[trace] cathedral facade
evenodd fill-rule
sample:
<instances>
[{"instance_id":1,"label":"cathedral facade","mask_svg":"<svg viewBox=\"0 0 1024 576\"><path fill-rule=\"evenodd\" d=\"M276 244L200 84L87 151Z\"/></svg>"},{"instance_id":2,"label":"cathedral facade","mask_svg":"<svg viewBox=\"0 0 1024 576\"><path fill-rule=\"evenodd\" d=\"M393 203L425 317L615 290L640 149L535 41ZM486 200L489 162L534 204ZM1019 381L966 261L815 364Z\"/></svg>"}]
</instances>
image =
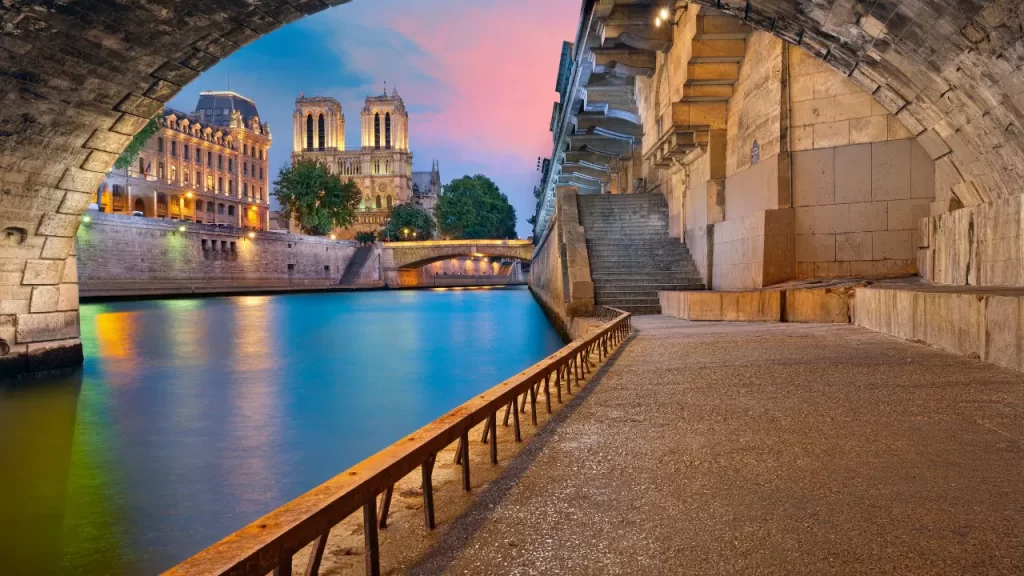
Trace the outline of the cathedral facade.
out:
<instances>
[{"instance_id":1,"label":"cathedral facade","mask_svg":"<svg viewBox=\"0 0 1024 576\"><path fill-rule=\"evenodd\" d=\"M345 119L341 104L333 98L316 96L310 97L300 94L296 101L293 117L293 160L312 159L326 164L332 172L355 182L362 196L355 223L348 228L335 231L338 238L349 239L364 231L375 232L386 224L392 207L412 202L431 211L440 192L439 166L435 162L429 172L412 172L413 155L409 148L409 117L402 99L395 90L389 95L386 90L382 96L367 96L361 114L361 139L358 147L348 148L345 141Z\"/></svg>"}]
</instances>

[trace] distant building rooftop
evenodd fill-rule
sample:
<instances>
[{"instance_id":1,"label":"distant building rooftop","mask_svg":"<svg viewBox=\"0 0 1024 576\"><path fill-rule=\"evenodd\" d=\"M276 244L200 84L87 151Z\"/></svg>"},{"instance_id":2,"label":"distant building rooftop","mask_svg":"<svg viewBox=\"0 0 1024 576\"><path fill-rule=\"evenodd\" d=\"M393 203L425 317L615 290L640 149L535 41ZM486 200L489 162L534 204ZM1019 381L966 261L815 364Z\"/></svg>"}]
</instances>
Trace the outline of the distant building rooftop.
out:
<instances>
[{"instance_id":1,"label":"distant building rooftop","mask_svg":"<svg viewBox=\"0 0 1024 576\"><path fill-rule=\"evenodd\" d=\"M213 125L226 126L230 125L231 114L232 110L237 110L241 115L247 126L253 117L258 117L259 113L253 100L231 91L211 91L209 92L201 92L194 114L202 117L205 122Z\"/></svg>"}]
</instances>

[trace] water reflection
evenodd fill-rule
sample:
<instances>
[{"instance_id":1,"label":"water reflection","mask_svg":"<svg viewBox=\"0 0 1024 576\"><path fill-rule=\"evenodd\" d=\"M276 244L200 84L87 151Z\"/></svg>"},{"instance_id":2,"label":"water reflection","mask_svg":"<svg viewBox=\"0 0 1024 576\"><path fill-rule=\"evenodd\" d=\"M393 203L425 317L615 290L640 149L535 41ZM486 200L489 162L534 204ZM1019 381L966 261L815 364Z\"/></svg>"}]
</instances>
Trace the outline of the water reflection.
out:
<instances>
[{"instance_id":1,"label":"water reflection","mask_svg":"<svg viewBox=\"0 0 1024 576\"><path fill-rule=\"evenodd\" d=\"M272 296L133 302L84 306L81 313L85 368L68 376L0 388L0 529L0 574L135 574L159 572L419 427L459 403L551 353L562 345L527 290L504 289Z\"/></svg>"}]
</instances>

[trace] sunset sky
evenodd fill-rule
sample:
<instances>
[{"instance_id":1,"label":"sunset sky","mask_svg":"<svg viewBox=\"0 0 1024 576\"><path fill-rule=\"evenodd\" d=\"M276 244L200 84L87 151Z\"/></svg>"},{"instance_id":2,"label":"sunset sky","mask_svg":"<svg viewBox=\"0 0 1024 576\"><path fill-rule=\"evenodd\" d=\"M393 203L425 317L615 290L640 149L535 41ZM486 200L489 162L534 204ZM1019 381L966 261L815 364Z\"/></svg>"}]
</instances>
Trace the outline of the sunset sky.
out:
<instances>
[{"instance_id":1,"label":"sunset sky","mask_svg":"<svg viewBox=\"0 0 1024 576\"><path fill-rule=\"evenodd\" d=\"M346 118L346 144L350 148L359 144L359 116L365 96L397 87L410 113L410 146L414 154L414 170L429 170L432 159L439 159L443 183L466 174L482 173L494 179L516 208L520 237L531 234L526 219L534 213L533 188L539 178L535 160L551 155L550 118L561 43L573 37L578 21L581 0L357 0L295 22L250 44L199 77L170 102L170 106L187 112L193 109L200 91L230 89L255 100L263 121L269 122L274 138L270 156L271 175L288 162L292 144L292 115L297 94L332 96L341 102Z\"/></svg>"}]
</instances>

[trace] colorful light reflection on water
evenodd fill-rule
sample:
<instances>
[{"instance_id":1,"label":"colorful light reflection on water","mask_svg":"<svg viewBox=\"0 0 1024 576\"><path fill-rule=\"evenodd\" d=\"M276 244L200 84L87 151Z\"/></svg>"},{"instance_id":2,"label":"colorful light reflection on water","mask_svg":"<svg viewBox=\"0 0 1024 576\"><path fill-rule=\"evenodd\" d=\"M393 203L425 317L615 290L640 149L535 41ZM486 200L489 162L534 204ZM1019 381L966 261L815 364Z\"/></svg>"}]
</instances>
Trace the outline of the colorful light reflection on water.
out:
<instances>
[{"instance_id":1,"label":"colorful light reflection on water","mask_svg":"<svg viewBox=\"0 0 1024 576\"><path fill-rule=\"evenodd\" d=\"M557 350L562 344L528 291L522 289L377 292L191 299L93 304L82 307L82 337L87 363L78 373L0 387L0 536L0 565L15 567L14 573L147 574L165 569L279 505L299 495L471 397Z\"/></svg>"}]
</instances>

